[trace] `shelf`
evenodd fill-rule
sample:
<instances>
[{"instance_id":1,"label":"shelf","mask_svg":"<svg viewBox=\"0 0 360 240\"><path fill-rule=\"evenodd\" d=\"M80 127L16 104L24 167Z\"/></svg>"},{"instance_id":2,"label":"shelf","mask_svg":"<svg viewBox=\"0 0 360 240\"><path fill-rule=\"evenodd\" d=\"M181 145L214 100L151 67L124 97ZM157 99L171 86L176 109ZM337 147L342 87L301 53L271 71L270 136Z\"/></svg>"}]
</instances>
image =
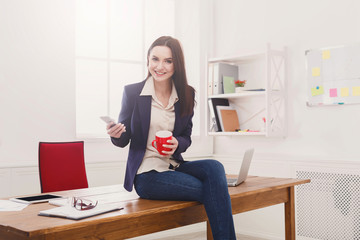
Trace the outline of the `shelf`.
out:
<instances>
[{"instance_id":1,"label":"shelf","mask_svg":"<svg viewBox=\"0 0 360 240\"><path fill-rule=\"evenodd\" d=\"M237 93L233 93L223 94L211 95L207 97L209 98L237 98L253 96L257 96L266 95L266 91L243 91L245 92Z\"/></svg>"},{"instance_id":2,"label":"shelf","mask_svg":"<svg viewBox=\"0 0 360 240\"><path fill-rule=\"evenodd\" d=\"M208 132L209 136L264 136L267 134L264 132Z\"/></svg>"},{"instance_id":3,"label":"shelf","mask_svg":"<svg viewBox=\"0 0 360 240\"><path fill-rule=\"evenodd\" d=\"M207 61L210 63L220 62L229 63L239 63L245 61L258 60L256 59L262 58L266 56L266 54L263 50L262 52L254 52L246 54L233 56L229 56L216 58L212 58Z\"/></svg>"},{"instance_id":4,"label":"shelf","mask_svg":"<svg viewBox=\"0 0 360 240\"><path fill-rule=\"evenodd\" d=\"M208 85L206 98L209 103L206 119L207 119L208 131L212 128L214 121L218 121L213 104L215 102L221 102L221 100L217 101L213 99L227 99L228 104L233 108L237 110L241 129L249 129L254 130L266 128L266 131L258 132L208 132L208 136L256 136L275 137L286 136L286 124L287 120L286 107L287 96L286 61L287 56L286 47L281 46L277 49L271 48L270 43L264 48L259 48L241 53L240 55L224 56L208 59ZM248 83L242 91L235 93L219 94L219 87L223 87L221 81L223 76L233 77L235 79L247 79ZM248 91L252 89L260 89L264 91ZM264 118L272 121L266 122L264 127ZM210 95L213 91L217 94ZM223 67L228 64L232 66Z\"/></svg>"}]
</instances>

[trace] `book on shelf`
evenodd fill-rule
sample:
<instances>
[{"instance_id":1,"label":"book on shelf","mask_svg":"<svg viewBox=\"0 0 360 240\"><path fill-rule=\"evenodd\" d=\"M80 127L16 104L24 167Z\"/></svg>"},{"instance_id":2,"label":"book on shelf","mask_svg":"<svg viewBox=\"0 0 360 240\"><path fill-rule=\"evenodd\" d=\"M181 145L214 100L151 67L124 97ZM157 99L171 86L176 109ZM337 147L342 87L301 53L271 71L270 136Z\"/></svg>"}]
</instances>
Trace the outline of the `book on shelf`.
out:
<instances>
[{"instance_id":1,"label":"book on shelf","mask_svg":"<svg viewBox=\"0 0 360 240\"><path fill-rule=\"evenodd\" d=\"M212 72L213 84L213 94L223 94L224 92L223 76L231 77L235 80L238 79L238 66L225 63L217 62L219 63L213 63L212 68L213 68Z\"/></svg>"},{"instance_id":2,"label":"book on shelf","mask_svg":"<svg viewBox=\"0 0 360 240\"><path fill-rule=\"evenodd\" d=\"M221 126L222 130L225 132L234 132L239 129L240 129L240 126L237 111L233 107L227 106L217 106L217 109Z\"/></svg>"},{"instance_id":3,"label":"book on shelf","mask_svg":"<svg viewBox=\"0 0 360 240\"><path fill-rule=\"evenodd\" d=\"M214 68L213 63L209 63L208 68L208 94L209 96L213 94L213 74Z\"/></svg>"},{"instance_id":4,"label":"book on shelf","mask_svg":"<svg viewBox=\"0 0 360 240\"><path fill-rule=\"evenodd\" d=\"M210 114L210 122L209 131L212 132L217 132L218 130L218 128L217 124L214 110L212 103L212 99L208 99L209 108Z\"/></svg>"},{"instance_id":5,"label":"book on shelf","mask_svg":"<svg viewBox=\"0 0 360 240\"><path fill-rule=\"evenodd\" d=\"M218 106L229 106L229 100L225 98L210 98L209 101L210 109L212 108L215 118L217 129L216 131L222 131L222 130L218 114L217 107ZM211 109L210 112L211 114Z\"/></svg>"},{"instance_id":6,"label":"book on shelf","mask_svg":"<svg viewBox=\"0 0 360 240\"><path fill-rule=\"evenodd\" d=\"M247 89L244 91L265 91L265 89L263 88L259 88L255 89Z\"/></svg>"},{"instance_id":7,"label":"book on shelf","mask_svg":"<svg viewBox=\"0 0 360 240\"><path fill-rule=\"evenodd\" d=\"M224 94L231 93L235 93L235 86L234 77L228 76L223 76L223 82Z\"/></svg>"}]
</instances>

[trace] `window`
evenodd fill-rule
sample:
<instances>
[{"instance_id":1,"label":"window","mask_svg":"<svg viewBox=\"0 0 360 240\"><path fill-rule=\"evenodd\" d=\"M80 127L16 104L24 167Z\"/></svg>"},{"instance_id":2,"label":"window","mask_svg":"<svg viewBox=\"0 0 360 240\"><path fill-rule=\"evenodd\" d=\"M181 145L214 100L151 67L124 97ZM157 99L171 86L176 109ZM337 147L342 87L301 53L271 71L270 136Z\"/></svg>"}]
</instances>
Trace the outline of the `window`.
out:
<instances>
[{"instance_id":1,"label":"window","mask_svg":"<svg viewBox=\"0 0 360 240\"><path fill-rule=\"evenodd\" d=\"M77 0L76 5L76 119L76 128L77 136L88 137L97 137L106 136L104 130L104 123L99 120L100 115L109 115L117 120L122 97L123 85L138 82L145 78L147 73L146 66L146 50L157 36L164 35L174 35L174 0L95 0L91 1L83 0Z\"/></svg>"},{"instance_id":2,"label":"window","mask_svg":"<svg viewBox=\"0 0 360 240\"><path fill-rule=\"evenodd\" d=\"M187 0L177 2L173 0L94 0L90 1L84 0L76 0L76 136L83 138L108 138L105 129L105 125L98 116L108 115L117 120L121 105L123 89L125 85L143 80L147 76L146 59L147 51L153 41L160 36L167 35L174 36L180 40L184 48L185 62L189 84L195 88L197 93L196 98L197 103L193 120L193 146L191 151L186 151L189 156L207 155L211 154L212 141L205 136L205 127L200 124L204 114L200 114L201 98L201 80L199 14L201 8L200 1ZM192 8L187 7L191 4Z\"/></svg>"}]
</instances>

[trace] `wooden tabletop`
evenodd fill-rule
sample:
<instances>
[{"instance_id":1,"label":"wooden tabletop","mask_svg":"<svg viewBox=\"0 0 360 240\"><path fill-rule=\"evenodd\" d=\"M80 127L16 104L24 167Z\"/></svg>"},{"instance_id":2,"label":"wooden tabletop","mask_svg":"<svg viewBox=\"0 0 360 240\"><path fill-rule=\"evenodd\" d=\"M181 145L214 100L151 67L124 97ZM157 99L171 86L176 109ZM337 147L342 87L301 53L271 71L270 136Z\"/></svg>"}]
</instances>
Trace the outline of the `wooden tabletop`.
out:
<instances>
[{"instance_id":1,"label":"wooden tabletop","mask_svg":"<svg viewBox=\"0 0 360 240\"><path fill-rule=\"evenodd\" d=\"M142 230L129 236L135 236L145 234L142 232L152 232L207 220L206 219L206 214L201 204L194 201L170 201L150 200L140 199L136 193L130 193L123 189L122 185L107 186L58 192L54 193L66 197L89 197L103 203L122 202L125 209L100 215L77 221L61 218L38 216L39 211L56 207L46 203L33 204L18 212L0 212L0 239L7 239L10 235L12 239L48 239L40 237L62 232L71 234L72 239L76 239L76 232L83 232L87 229L91 228L92 234L97 234L101 230L102 236L107 234L106 229L122 228L122 223L128 222L125 226L129 226L138 225L138 229L146 227L144 224L147 215L150 226L152 222L151 216L163 216L170 212L174 212L173 219L176 223L169 221L168 226ZM270 193L277 190L284 189L300 184L308 183L309 180L285 178L278 178L249 176L246 181L239 186L235 187L229 187L229 191L232 201L246 197L266 192ZM176 215L185 209L200 209L196 216L191 220L185 219L180 215ZM97 229L97 226L104 226L105 223L107 227L104 229Z\"/></svg>"}]
</instances>

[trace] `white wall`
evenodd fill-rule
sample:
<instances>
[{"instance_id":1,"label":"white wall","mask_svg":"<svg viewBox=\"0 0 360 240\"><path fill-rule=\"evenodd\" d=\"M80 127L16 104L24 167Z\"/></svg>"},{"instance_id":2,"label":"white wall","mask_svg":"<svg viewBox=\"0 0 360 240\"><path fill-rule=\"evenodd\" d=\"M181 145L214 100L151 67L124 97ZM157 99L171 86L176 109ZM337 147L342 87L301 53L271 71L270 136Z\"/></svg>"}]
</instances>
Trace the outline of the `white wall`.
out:
<instances>
[{"instance_id":1,"label":"white wall","mask_svg":"<svg viewBox=\"0 0 360 240\"><path fill-rule=\"evenodd\" d=\"M343 44L360 42L360 2L355 0L324 0L318 1L306 0L302 1L286 0L214 0L214 40L213 57L217 57L240 54L242 50L264 47L267 42L286 45L288 49L288 136L284 138L269 138L253 136L239 137L215 137L214 142L214 154L221 159L226 159L226 156L237 156L240 150L253 145L256 149L250 174L254 175L286 177L295 177L295 170L301 168L310 168L316 171L327 169L349 172L360 163L360 153L358 149L360 130L360 105L353 105L318 107L306 107L307 96L306 92L307 82L305 72L305 50ZM283 239L284 234L283 221L283 207L281 205L253 212L235 216L237 231L271 239Z\"/></svg>"},{"instance_id":2,"label":"white wall","mask_svg":"<svg viewBox=\"0 0 360 240\"><path fill-rule=\"evenodd\" d=\"M38 141L65 141L84 140L75 138L75 2L71 0L34 0L30 1L20 0L9 1L1 0L0 15L0 107L1 111L0 120L0 165L15 165L32 164L36 166L38 159ZM92 140L85 143L85 157L87 162L110 161L124 160L121 154L126 151L113 147L109 140Z\"/></svg>"},{"instance_id":3,"label":"white wall","mask_svg":"<svg viewBox=\"0 0 360 240\"><path fill-rule=\"evenodd\" d=\"M299 157L325 160L349 160L360 161L360 156L357 140L360 134L360 128L358 123L360 119L360 105L350 105L342 106L310 108L306 106L306 99L305 50L309 49L349 43L360 42L360 2L353 0L338 1L334 0L320 1L257 0L253 1L237 0L216 0L214 9L214 36L215 40L214 55L218 57L225 55L234 55L243 49L260 47L268 42L284 44L288 47L288 134L287 139L268 139L261 137L235 137L229 142L226 137L217 137L215 143L215 154L235 154L239 146L255 145L257 156L263 155L269 157L291 160Z\"/></svg>"},{"instance_id":4,"label":"white wall","mask_svg":"<svg viewBox=\"0 0 360 240\"><path fill-rule=\"evenodd\" d=\"M20 0L10 1L2 0L0 11L0 47L1 85L0 104L1 114L0 137L0 162L6 162L37 161L37 145L39 140L64 139L74 139L75 129L75 107L74 102L75 98L74 79L75 74L74 59L74 9L72 1L43 1L39 0L31 1L24 1Z\"/></svg>"},{"instance_id":5,"label":"white wall","mask_svg":"<svg viewBox=\"0 0 360 240\"><path fill-rule=\"evenodd\" d=\"M0 0L0 128L0 197L37 193L41 191L38 175L38 141L68 141L85 140L85 157L89 186L95 186L113 184L123 183L126 155L127 149L121 149L113 146L108 139L77 139L75 135L75 8L75 0L30 0L16 0L12 1Z\"/></svg>"}]
</instances>

